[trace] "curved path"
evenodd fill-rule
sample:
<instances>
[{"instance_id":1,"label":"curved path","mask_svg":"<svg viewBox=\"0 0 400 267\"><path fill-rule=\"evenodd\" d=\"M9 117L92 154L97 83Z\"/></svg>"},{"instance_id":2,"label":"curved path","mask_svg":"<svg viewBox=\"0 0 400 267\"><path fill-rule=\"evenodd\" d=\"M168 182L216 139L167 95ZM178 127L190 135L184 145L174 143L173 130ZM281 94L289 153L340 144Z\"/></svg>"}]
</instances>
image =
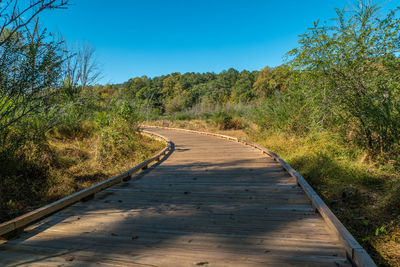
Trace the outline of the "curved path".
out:
<instances>
[{"instance_id":1,"label":"curved path","mask_svg":"<svg viewBox=\"0 0 400 267\"><path fill-rule=\"evenodd\" d=\"M329 229L320 215L314 212L310 202L292 177L284 171L280 165L255 149L227 140L175 130L150 129L171 139L175 146L174 151L158 166L143 173L136 179L107 189L97 194L93 200L78 203L55 214L30 227L18 238L0 245L0 266L147 266L287 266L349 266L343 246Z\"/></svg>"}]
</instances>

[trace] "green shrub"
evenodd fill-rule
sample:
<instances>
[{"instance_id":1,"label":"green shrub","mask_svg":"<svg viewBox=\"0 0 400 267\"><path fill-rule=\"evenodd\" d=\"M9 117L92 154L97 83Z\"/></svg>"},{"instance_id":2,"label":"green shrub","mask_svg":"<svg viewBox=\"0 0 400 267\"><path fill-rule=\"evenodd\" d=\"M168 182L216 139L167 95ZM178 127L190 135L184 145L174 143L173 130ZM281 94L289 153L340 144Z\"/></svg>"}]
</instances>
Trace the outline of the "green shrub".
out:
<instances>
[{"instance_id":1,"label":"green shrub","mask_svg":"<svg viewBox=\"0 0 400 267\"><path fill-rule=\"evenodd\" d=\"M127 101L124 101L119 107L117 111L117 115L124 120L129 123L137 123L139 119L139 115L138 114L134 107Z\"/></svg>"},{"instance_id":2,"label":"green shrub","mask_svg":"<svg viewBox=\"0 0 400 267\"><path fill-rule=\"evenodd\" d=\"M216 112L212 118L212 119L217 126L222 130L235 129L242 129L244 128L242 123L240 119L238 118L234 118L224 110L223 110Z\"/></svg>"},{"instance_id":3,"label":"green shrub","mask_svg":"<svg viewBox=\"0 0 400 267\"><path fill-rule=\"evenodd\" d=\"M277 94L272 98L265 99L261 105L250 112L250 118L261 130L273 130L282 131L288 133L294 133L299 135L303 135L313 130L317 130L319 126L314 119L318 120L319 115L317 110L310 108L310 104L306 102L301 94L297 92L292 92L285 94Z\"/></svg>"},{"instance_id":4,"label":"green shrub","mask_svg":"<svg viewBox=\"0 0 400 267\"><path fill-rule=\"evenodd\" d=\"M94 120L97 126L97 128L103 128L108 126L111 124L112 120L111 114L108 113L104 111L102 112L95 112Z\"/></svg>"},{"instance_id":5,"label":"green shrub","mask_svg":"<svg viewBox=\"0 0 400 267\"><path fill-rule=\"evenodd\" d=\"M109 164L117 161L123 157L127 157L128 153L132 153L132 151L135 151L140 137L137 124L135 124L119 119L115 119L110 126L101 129L100 136L100 140L98 150L98 161L105 164Z\"/></svg>"}]
</instances>

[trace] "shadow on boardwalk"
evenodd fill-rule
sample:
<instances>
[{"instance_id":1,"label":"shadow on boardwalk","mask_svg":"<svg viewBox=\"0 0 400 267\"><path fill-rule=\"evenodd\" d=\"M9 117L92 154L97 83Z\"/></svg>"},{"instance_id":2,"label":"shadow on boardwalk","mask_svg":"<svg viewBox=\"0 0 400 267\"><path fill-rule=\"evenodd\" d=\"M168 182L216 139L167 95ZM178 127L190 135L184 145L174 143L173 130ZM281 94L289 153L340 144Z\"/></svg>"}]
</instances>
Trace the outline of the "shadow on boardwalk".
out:
<instances>
[{"instance_id":1,"label":"shadow on boardwalk","mask_svg":"<svg viewBox=\"0 0 400 267\"><path fill-rule=\"evenodd\" d=\"M76 204L43 220L19 237L0 246L0 264L8 266L34 265L85 266L94 264L130 266L282 266L286 265L323 266L348 266L343 247L328 229L321 217L314 212L308 200L292 178L284 172L278 164L248 148L241 149L238 143L225 148L228 143L219 139L206 137L190 140L187 135L162 162L141 174L135 179L108 189L96 195L94 200ZM197 148L205 141L215 141L214 150L206 152ZM195 156L197 150L202 156Z\"/></svg>"}]
</instances>

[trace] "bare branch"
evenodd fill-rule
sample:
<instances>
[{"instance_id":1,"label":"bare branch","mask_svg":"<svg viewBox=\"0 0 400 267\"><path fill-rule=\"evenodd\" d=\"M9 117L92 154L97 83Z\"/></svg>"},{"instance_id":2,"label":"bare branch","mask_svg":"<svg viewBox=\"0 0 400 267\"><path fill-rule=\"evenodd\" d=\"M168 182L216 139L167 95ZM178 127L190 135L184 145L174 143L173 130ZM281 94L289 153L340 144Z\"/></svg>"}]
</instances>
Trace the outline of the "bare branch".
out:
<instances>
[{"instance_id":1,"label":"bare branch","mask_svg":"<svg viewBox=\"0 0 400 267\"><path fill-rule=\"evenodd\" d=\"M51 9L55 9L66 8L68 4L68 0L40 0L30 1L30 4L20 10L18 0L10 0L0 12L0 19L2 19L0 30L0 37L7 28L11 33L4 39L0 41L0 46L2 46L7 40L11 36L22 29L28 26L33 19L37 18L38 15L45 10ZM27 16L27 18L23 20L21 18ZM11 4L13 6L10 10Z\"/></svg>"}]
</instances>

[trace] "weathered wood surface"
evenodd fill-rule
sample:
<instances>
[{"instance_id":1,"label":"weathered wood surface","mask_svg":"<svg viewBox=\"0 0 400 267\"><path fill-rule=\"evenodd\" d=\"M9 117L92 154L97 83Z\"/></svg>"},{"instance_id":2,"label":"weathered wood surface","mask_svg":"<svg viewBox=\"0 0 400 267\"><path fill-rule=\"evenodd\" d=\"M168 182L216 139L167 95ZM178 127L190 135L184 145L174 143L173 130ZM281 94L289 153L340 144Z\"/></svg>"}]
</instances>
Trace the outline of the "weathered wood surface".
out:
<instances>
[{"instance_id":1,"label":"weathered wood surface","mask_svg":"<svg viewBox=\"0 0 400 267\"><path fill-rule=\"evenodd\" d=\"M331 230L319 214L315 213L310 201L293 177L288 174L279 163L254 148L219 138L172 130L150 129L171 139L175 144L175 151L158 166L135 179L109 188L97 194L93 200L77 203L27 228L20 237L0 245L0 266L89 266L93 265L116 266L330 266L351 266L346 257L346 252L336 233Z\"/></svg>"}]
</instances>

